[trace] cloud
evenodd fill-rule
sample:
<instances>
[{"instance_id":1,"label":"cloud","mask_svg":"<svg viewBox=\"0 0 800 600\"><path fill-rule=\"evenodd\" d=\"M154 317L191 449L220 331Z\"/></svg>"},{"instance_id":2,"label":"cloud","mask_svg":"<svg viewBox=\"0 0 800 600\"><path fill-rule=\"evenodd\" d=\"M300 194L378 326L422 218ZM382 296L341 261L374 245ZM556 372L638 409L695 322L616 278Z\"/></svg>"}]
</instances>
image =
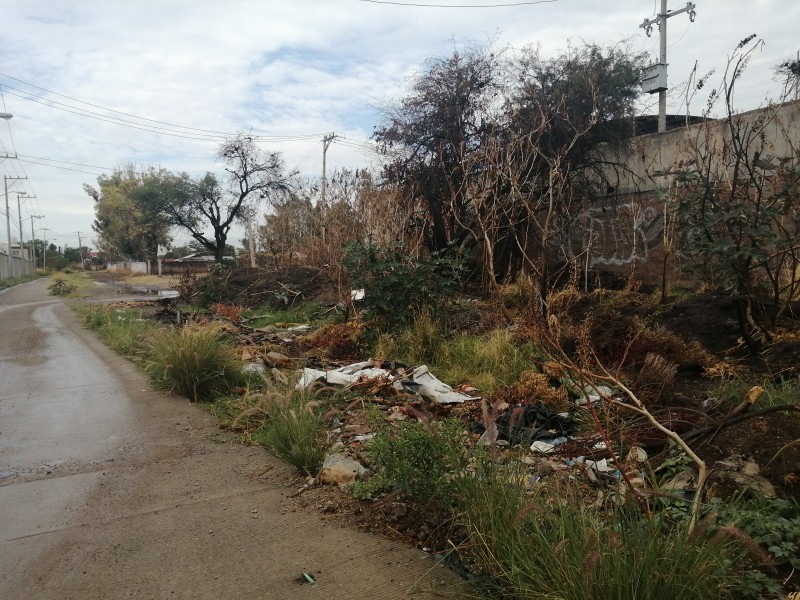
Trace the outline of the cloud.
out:
<instances>
[{"instance_id":1,"label":"cloud","mask_svg":"<svg viewBox=\"0 0 800 600\"><path fill-rule=\"evenodd\" d=\"M580 41L611 43L630 37L633 49L657 52L657 35L647 39L637 25L653 14L653 3L629 0L605 3L564 0L548 4L491 9L446 9L402 7L347 0L260 1L164 0L86 2L82 0L9 0L4 3L0 71L24 81L104 107L197 129L185 132L208 139L188 139L132 129L52 108L15 96L9 86L67 103L76 104L1 76L6 110L15 114L10 126L18 154L110 167L130 162L198 174L218 168L213 156L219 141L213 132L251 131L260 135L289 136L338 132L354 140L367 139L380 119L380 106L400 98L427 58L447 55L456 47L468 43L520 46L538 42L545 57ZM752 109L780 87L772 80L771 66L797 51L793 23L800 22L800 4L768 0L756 1L703 2L692 25L685 14L669 19L670 82L674 85L686 80L696 60L700 71L724 69L725 59L739 41L753 31L765 38L766 45L753 61L739 91L740 106ZM23 214L47 214L47 226L65 231L89 231L93 201L83 193L82 183L94 183L95 175L5 160L0 171L15 176L27 173L37 197ZM301 141L264 143L269 149L283 151L288 167L298 166L309 176L321 172L321 146L317 138ZM346 144L333 145L328 153L329 167L369 165L369 158ZM0 149L13 149L8 128L0 121ZM672 111L681 108L680 95L669 98ZM139 121L144 126L163 128L167 125ZM94 171L98 169L61 164L65 167Z\"/></svg>"}]
</instances>

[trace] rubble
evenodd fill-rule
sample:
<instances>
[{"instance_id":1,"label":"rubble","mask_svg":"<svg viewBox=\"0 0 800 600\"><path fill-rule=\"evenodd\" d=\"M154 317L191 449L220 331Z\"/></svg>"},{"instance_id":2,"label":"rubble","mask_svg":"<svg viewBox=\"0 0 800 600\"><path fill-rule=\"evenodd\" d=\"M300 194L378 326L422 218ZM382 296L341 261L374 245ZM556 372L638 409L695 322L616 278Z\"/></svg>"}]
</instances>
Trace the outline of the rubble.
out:
<instances>
[{"instance_id":1,"label":"rubble","mask_svg":"<svg viewBox=\"0 0 800 600\"><path fill-rule=\"evenodd\" d=\"M326 458L318 475L318 479L320 483L328 484L343 485L353 483L360 478L368 474L368 470L356 460L350 457L340 453L335 453Z\"/></svg>"},{"instance_id":2,"label":"rubble","mask_svg":"<svg viewBox=\"0 0 800 600\"><path fill-rule=\"evenodd\" d=\"M442 382L431 373L426 365L422 365L410 370L407 366L378 361L370 360L330 370L324 370L305 368L300 371L297 385L299 389L309 388L315 381L323 381L329 385L346 387L375 380L389 384L396 391L441 404L461 403L479 398L456 391L450 386Z\"/></svg>"}]
</instances>

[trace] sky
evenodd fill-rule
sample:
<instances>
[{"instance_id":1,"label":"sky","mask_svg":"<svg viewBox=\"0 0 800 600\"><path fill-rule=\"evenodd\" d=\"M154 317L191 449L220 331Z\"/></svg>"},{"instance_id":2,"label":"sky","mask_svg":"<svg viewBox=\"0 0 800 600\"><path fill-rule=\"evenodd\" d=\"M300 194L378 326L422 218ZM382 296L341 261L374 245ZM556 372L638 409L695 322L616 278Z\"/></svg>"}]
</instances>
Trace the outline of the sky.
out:
<instances>
[{"instance_id":1,"label":"sky","mask_svg":"<svg viewBox=\"0 0 800 600\"><path fill-rule=\"evenodd\" d=\"M83 184L96 185L97 176L123 164L154 165L196 176L222 170L214 155L223 137L242 131L259 136L262 149L281 152L288 168L307 176L322 175L322 137L330 132L339 136L327 151L327 169L378 167L378 158L368 147L373 129L382 123L383 108L402 98L428 58L449 56L454 49L475 43L517 47L538 43L545 58L584 42L614 44L628 39L632 50L658 55L658 31L648 38L639 24L657 13L655 0L551 0L526 2L499 0L225 0L3 0L0 5L0 111L14 116L0 121L0 174L10 177L8 183L12 238L19 239L17 199L20 195L23 239L29 240L33 220L37 238L68 246L93 245L94 201L84 192ZM742 111L756 108L781 92L771 69L781 61L795 57L800 45L795 33L800 19L800 2L793 0L696 0L696 19L692 23L685 12L668 19L669 112L685 113L681 86L697 63L698 73L718 69L711 81L717 81L738 41L754 33L764 40L739 86L736 104ZM696 114L703 111L704 98L699 96L689 108ZM681 9L687 3L669 0L669 10ZM176 243L186 243L186 235L176 235Z\"/></svg>"}]
</instances>

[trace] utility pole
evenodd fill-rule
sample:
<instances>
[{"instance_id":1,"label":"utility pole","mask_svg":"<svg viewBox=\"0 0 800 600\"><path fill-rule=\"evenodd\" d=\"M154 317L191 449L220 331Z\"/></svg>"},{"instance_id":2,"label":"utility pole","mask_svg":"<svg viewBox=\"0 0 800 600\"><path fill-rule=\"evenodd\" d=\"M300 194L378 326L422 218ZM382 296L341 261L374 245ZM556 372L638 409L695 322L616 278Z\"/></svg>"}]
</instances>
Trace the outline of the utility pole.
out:
<instances>
[{"instance_id":1,"label":"utility pole","mask_svg":"<svg viewBox=\"0 0 800 600\"><path fill-rule=\"evenodd\" d=\"M85 270L85 263L83 253L83 248L81 238L81 233L83 232L78 231L77 233L79 241L79 253L81 260L81 265L83 270Z\"/></svg>"},{"instance_id":2,"label":"utility pole","mask_svg":"<svg viewBox=\"0 0 800 600\"><path fill-rule=\"evenodd\" d=\"M43 260L43 269L46 270L46 261L47 239L47 232L51 230L48 228L43 228L42 230L44 233L44 239Z\"/></svg>"},{"instance_id":3,"label":"utility pole","mask_svg":"<svg viewBox=\"0 0 800 600\"><path fill-rule=\"evenodd\" d=\"M647 67L643 75L642 86L642 92L653 93L658 91L659 99L658 133L666 131L667 72L667 19L684 12L688 13L690 22L694 22L696 14L695 9L697 5L688 1L685 7L672 11L667 11L667 0L661 0L661 10L655 19L645 19L639 27L645 29L646 34L649 38L652 33L652 25L657 24L659 28L660 38L660 56L659 63Z\"/></svg>"},{"instance_id":4,"label":"utility pole","mask_svg":"<svg viewBox=\"0 0 800 600\"><path fill-rule=\"evenodd\" d=\"M36 269L36 261L35 238L34 223L34 219L40 219L45 217L42 215L30 215L31 225L31 245L33 262L34 272Z\"/></svg>"},{"instance_id":5,"label":"utility pole","mask_svg":"<svg viewBox=\"0 0 800 600\"><path fill-rule=\"evenodd\" d=\"M23 233L21 211L21 205L20 198L35 198L35 196L30 196L23 192L13 192L17 194L18 208L18 218L20 234L20 241L19 239L20 247L20 256L22 260L23 248Z\"/></svg>"},{"instance_id":6,"label":"utility pole","mask_svg":"<svg viewBox=\"0 0 800 600\"><path fill-rule=\"evenodd\" d=\"M7 259L8 274L9 278L13 276L13 263L11 255L11 241L10 218L10 212L8 198L8 180L23 180L28 178L26 177L12 177L4 175L5 206L6 212L7 238L7 244L8 242L6 261Z\"/></svg>"},{"instance_id":7,"label":"utility pole","mask_svg":"<svg viewBox=\"0 0 800 600\"><path fill-rule=\"evenodd\" d=\"M326 155L329 145L338 137L334 132L323 136L323 155L322 178L321 194L320 209L320 213L323 224L322 229L322 240L325 241L325 225L326 199L326 190L327 186L326 177Z\"/></svg>"}]
</instances>

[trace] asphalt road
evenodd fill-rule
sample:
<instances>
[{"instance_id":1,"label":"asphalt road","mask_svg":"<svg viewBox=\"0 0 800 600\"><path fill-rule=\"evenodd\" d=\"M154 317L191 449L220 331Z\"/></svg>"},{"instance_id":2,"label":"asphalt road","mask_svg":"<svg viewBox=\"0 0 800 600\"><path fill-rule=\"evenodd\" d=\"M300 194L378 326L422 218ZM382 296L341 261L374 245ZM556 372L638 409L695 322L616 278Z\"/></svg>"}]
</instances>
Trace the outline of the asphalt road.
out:
<instances>
[{"instance_id":1,"label":"asphalt road","mask_svg":"<svg viewBox=\"0 0 800 600\"><path fill-rule=\"evenodd\" d=\"M295 489L287 484L289 468L258 448L246 447L219 429L211 417L184 399L152 391L145 379L130 362L115 355L83 328L66 303L47 295L45 279L0 292L0 599L237 598L303 599L406 598L440 597L456 587L456 577L416 550L372 535L332 525L313 513L295 511L285 499ZM308 572L317 584L298 582Z\"/></svg>"}]
</instances>

